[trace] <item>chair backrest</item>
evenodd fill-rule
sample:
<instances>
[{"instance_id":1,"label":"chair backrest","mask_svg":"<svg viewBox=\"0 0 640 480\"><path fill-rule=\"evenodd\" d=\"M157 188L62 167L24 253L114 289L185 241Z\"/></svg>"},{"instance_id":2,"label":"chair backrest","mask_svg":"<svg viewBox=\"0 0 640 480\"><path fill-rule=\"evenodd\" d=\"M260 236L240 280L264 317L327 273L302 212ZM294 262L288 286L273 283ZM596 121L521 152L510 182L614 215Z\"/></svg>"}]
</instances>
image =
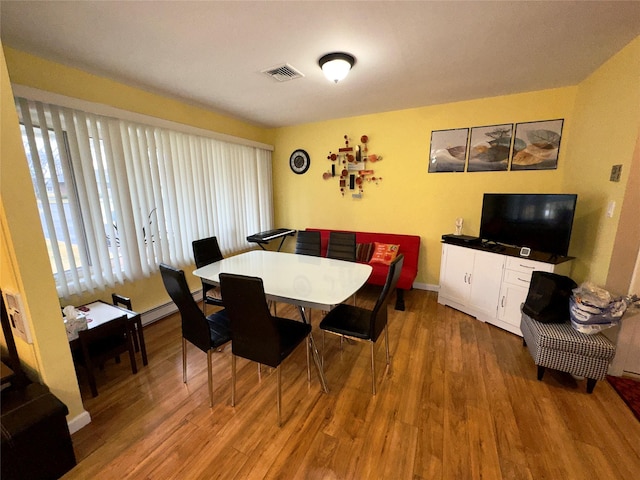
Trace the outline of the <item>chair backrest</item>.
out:
<instances>
[{"instance_id":1,"label":"chair backrest","mask_svg":"<svg viewBox=\"0 0 640 480\"><path fill-rule=\"evenodd\" d=\"M402 268L404 261L404 255L400 254L391 262L384 287L372 311L371 320L371 329L370 333L372 341L376 341L378 337L383 330L387 323L387 305L390 299L390 294L395 290Z\"/></svg>"},{"instance_id":2,"label":"chair backrest","mask_svg":"<svg viewBox=\"0 0 640 480\"><path fill-rule=\"evenodd\" d=\"M187 340L205 352L209 351L211 344L210 331L208 323L204 314L195 301L192 296L185 278L184 271L176 269L166 264L160 264L160 269L164 285L169 295L178 308L181 317L182 327L182 336Z\"/></svg>"},{"instance_id":3,"label":"chair backrest","mask_svg":"<svg viewBox=\"0 0 640 480\"><path fill-rule=\"evenodd\" d=\"M130 298L119 294L113 293L112 294L112 303L117 306L120 305L124 306L126 308L131 311L132 309L132 303Z\"/></svg>"},{"instance_id":4,"label":"chair backrest","mask_svg":"<svg viewBox=\"0 0 640 480\"><path fill-rule=\"evenodd\" d=\"M233 354L263 364L276 367L281 363L280 352L280 338L278 330L269 310L261 278L230 274L220 273L220 283L223 300L230 323Z\"/></svg>"},{"instance_id":5,"label":"chair backrest","mask_svg":"<svg viewBox=\"0 0 640 480\"><path fill-rule=\"evenodd\" d=\"M197 268L222 260L224 258L221 252L216 236L206 238L192 241L192 247L194 256L195 264Z\"/></svg>"},{"instance_id":6,"label":"chair backrest","mask_svg":"<svg viewBox=\"0 0 640 480\"><path fill-rule=\"evenodd\" d=\"M327 250L327 257L330 258L354 262L356 261L356 234L353 232L335 232L330 232Z\"/></svg>"},{"instance_id":7,"label":"chair backrest","mask_svg":"<svg viewBox=\"0 0 640 480\"><path fill-rule=\"evenodd\" d=\"M84 359L89 362L96 363L101 363L108 359L113 358L128 351L132 347L127 315L123 316L89 329L79 331L78 336L82 350Z\"/></svg>"},{"instance_id":8,"label":"chair backrest","mask_svg":"<svg viewBox=\"0 0 640 480\"><path fill-rule=\"evenodd\" d=\"M319 231L298 231L296 241L295 253L300 254L314 256L321 256L321 235Z\"/></svg>"}]
</instances>

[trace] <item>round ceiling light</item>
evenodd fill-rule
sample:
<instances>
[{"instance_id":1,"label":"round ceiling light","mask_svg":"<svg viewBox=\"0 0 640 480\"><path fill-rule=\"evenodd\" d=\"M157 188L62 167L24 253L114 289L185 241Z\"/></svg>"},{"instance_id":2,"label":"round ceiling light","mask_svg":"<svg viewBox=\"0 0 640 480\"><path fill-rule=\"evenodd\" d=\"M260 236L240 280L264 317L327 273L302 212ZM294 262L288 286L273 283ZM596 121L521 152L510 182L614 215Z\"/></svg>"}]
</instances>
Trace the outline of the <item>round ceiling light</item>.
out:
<instances>
[{"instance_id":1,"label":"round ceiling light","mask_svg":"<svg viewBox=\"0 0 640 480\"><path fill-rule=\"evenodd\" d=\"M327 79L335 83L336 83L345 78L354 64L355 64L355 57L349 54L341 52L337 52L331 53L325 55L319 59L319 65Z\"/></svg>"}]
</instances>

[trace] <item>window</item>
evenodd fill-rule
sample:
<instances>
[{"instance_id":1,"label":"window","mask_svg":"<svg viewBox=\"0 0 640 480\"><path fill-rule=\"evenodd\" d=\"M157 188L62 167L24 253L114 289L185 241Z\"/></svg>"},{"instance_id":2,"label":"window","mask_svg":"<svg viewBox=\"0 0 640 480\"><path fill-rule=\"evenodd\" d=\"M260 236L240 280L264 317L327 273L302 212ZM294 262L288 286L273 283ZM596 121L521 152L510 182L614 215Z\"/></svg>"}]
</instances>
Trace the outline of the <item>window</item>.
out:
<instances>
[{"instance_id":1,"label":"window","mask_svg":"<svg viewBox=\"0 0 640 480\"><path fill-rule=\"evenodd\" d=\"M271 152L260 148L236 144L24 99L16 98L24 144L59 296L64 298L77 293L111 287L126 280L133 281L155 273L160 262L183 266L192 263L191 241L216 234L224 252L236 251L247 247L246 236L273 227Z\"/></svg>"}]
</instances>

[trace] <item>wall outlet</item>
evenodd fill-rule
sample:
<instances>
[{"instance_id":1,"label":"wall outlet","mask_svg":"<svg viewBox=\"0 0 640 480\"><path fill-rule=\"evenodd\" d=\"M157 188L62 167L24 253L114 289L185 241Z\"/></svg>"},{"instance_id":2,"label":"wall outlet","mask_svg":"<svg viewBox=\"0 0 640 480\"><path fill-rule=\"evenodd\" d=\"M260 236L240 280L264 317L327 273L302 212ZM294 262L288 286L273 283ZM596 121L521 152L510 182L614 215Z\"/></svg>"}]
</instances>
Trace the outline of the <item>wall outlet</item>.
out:
<instances>
[{"instance_id":1,"label":"wall outlet","mask_svg":"<svg viewBox=\"0 0 640 480\"><path fill-rule=\"evenodd\" d=\"M19 337L29 344L33 343L28 322L25 315L25 310L19 294L6 291L2 291L5 298L5 304L11 327L14 335Z\"/></svg>"},{"instance_id":2,"label":"wall outlet","mask_svg":"<svg viewBox=\"0 0 640 480\"><path fill-rule=\"evenodd\" d=\"M607 217L612 218L614 215L615 210L616 202L612 200L613 201L609 201L607 210L606 215L607 213Z\"/></svg>"}]
</instances>

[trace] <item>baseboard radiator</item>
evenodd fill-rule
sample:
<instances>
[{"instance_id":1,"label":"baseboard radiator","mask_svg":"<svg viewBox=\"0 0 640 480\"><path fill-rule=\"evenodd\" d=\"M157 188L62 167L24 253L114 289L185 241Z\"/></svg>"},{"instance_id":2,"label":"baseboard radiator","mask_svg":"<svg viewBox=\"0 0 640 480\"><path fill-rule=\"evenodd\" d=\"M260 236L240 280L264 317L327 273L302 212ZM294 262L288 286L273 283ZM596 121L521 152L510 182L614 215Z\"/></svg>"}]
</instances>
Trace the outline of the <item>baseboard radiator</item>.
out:
<instances>
[{"instance_id":1,"label":"baseboard radiator","mask_svg":"<svg viewBox=\"0 0 640 480\"><path fill-rule=\"evenodd\" d=\"M174 302L171 301L167 303L160 305L145 312L141 313L141 319L143 326L145 326L175 313L177 313L178 310ZM193 297L196 302L200 302L202 299L202 289L192 293Z\"/></svg>"}]
</instances>

